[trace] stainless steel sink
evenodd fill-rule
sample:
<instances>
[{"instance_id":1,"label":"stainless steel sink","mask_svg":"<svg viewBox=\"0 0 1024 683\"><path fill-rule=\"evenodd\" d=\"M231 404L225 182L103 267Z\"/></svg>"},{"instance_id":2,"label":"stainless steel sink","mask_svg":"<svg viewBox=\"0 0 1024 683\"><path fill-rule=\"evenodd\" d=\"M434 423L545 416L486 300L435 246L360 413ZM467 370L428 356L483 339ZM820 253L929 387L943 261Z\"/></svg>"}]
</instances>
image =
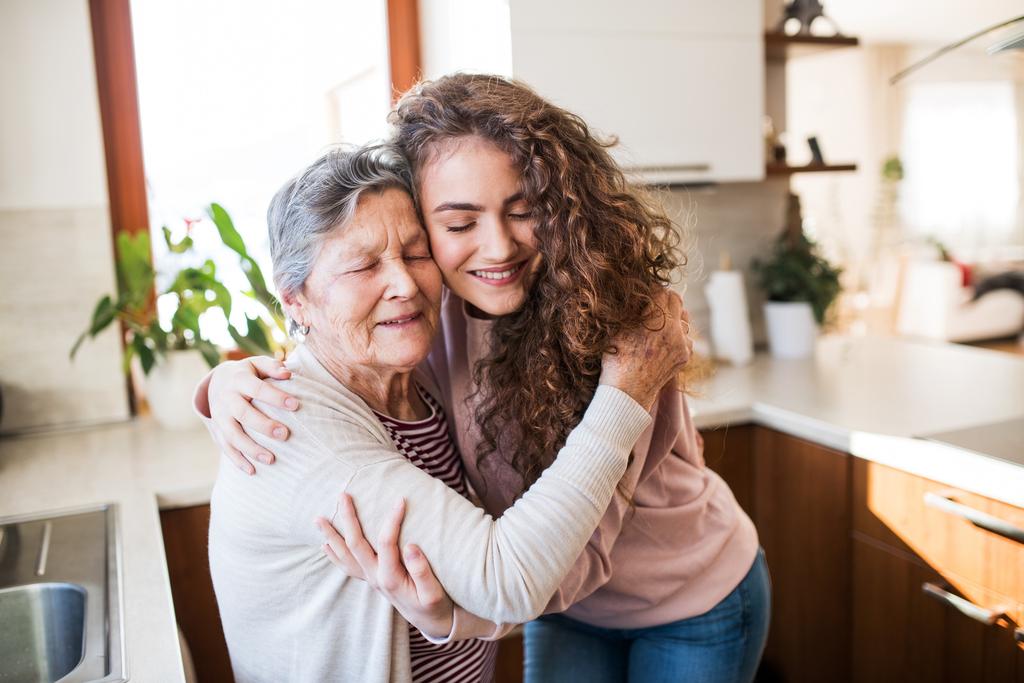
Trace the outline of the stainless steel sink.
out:
<instances>
[{"instance_id":1,"label":"stainless steel sink","mask_svg":"<svg viewBox=\"0 0 1024 683\"><path fill-rule=\"evenodd\" d=\"M49 583L0 589L0 623L4 624L4 637L0 644L0 661L6 670L2 677L16 680L36 680L57 681L75 669L82 660L85 640L85 614L86 592L81 586L67 583Z\"/></svg>"},{"instance_id":2,"label":"stainless steel sink","mask_svg":"<svg viewBox=\"0 0 1024 683\"><path fill-rule=\"evenodd\" d=\"M116 506L111 506L0 520L0 681L24 683L76 683L88 681L118 682L128 680L124 655L119 545Z\"/></svg>"}]
</instances>

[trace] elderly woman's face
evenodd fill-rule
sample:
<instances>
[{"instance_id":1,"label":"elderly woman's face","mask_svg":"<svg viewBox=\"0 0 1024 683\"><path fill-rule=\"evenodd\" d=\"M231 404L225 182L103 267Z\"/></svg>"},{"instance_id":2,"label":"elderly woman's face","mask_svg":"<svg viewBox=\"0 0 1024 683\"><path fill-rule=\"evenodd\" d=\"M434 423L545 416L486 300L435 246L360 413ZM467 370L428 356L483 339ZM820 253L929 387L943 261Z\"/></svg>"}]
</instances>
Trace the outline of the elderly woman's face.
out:
<instances>
[{"instance_id":1,"label":"elderly woman's face","mask_svg":"<svg viewBox=\"0 0 1024 683\"><path fill-rule=\"evenodd\" d=\"M421 226L409 194L397 189L388 189L382 192L367 192L361 196L353 220L343 229L334 231L327 238L297 299L302 314L296 317L311 328L309 340L337 361L384 368L410 370L426 357L437 326L442 286L441 274L430 256L427 235Z\"/></svg>"}]
</instances>

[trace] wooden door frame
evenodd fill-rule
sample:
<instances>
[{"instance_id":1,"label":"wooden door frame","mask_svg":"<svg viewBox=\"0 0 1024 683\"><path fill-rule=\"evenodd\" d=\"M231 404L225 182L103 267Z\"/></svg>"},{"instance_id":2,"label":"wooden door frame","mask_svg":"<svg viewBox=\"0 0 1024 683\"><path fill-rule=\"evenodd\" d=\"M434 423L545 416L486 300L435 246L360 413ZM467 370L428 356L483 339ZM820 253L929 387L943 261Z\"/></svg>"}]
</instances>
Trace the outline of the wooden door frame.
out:
<instances>
[{"instance_id":1,"label":"wooden door frame","mask_svg":"<svg viewBox=\"0 0 1024 683\"><path fill-rule=\"evenodd\" d=\"M388 51L392 92L392 102L397 101L398 97L416 83L422 75L422 63L418 5L418 0L387 0Z\"/></svg>"}]
</instances>

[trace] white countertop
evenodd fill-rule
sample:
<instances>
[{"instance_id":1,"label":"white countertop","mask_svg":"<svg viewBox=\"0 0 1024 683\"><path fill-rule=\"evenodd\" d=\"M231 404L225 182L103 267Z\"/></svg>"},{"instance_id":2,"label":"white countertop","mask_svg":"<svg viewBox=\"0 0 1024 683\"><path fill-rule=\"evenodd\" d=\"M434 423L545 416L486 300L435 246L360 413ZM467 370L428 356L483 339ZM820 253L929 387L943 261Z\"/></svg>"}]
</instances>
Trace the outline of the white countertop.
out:
<instances>
[{"instance_id":1,"label":"white countertop","mask_svg":"<svg viewBox=\"0 0 1024 683\"><path fill-rule=\"evenodd\" d=\"M753 422L955 486L1024 507L1024 468L912 437L1024 416L1024 360L1007 354L952 345L911 343L897 340L832 337L821 340L815 359L785 362L760 354L751 365L741 368L722 367L691 404L699 428ZM126 648L132 681L183 681L183 675L159 519L159 509L207 503L218 465L217 451L203 428L182 432L164 431L146 418L129 423L53 434L0 439L0 517L104 503L118 503L123 559Z\"/></svg>"},{"instance_id":2,"label":"white countertop","mask_svg":"<svg viewBox=\"0 0 1024 683\"><path fill-rule=\"evenodd\" d=\"M217 450L197 419L197 429L184 432L164 431L148 419L125 423L52 434L0 439L0 518L28 513L53 511L102 503L117 503L122 551L123 604L128 673L132 681L158 682L185 681L175 622L158 509L208 503L218 464Z\"/></svg>"},{"instance_id":3,"label":"white countertop","mask_svg":"<svg viewBox=\"0 0 1024 683\"><path fill-rule=\"evenodd\" d=\"M746 367L720 367L712 380L691 403L695 422L701 428L752 422L950 485L1024 507L1024 467L917 438L1024 416L1024 357L958 345L889 339L833 336L820 339L814 359L780 360L761 353Z\"/></svg>"}]
</instances>

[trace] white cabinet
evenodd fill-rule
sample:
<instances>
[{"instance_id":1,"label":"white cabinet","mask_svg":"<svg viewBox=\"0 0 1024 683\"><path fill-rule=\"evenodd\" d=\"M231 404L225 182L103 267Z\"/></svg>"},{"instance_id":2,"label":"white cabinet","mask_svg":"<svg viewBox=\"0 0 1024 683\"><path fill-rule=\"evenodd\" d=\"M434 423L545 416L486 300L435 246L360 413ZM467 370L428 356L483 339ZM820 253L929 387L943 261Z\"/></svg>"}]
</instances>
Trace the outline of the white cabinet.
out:
<instances>
[{"instance_id":1,"label":"white cabinet","mask_svg":"<svg viewBox=\"0 0 1024 683\"><path fill-rule=\"evenodd\" d=\"M622 165L650 182L760 181L765 175L761 132L764 103L764 52L762 32L762 6L759 0L722 0L715 2L640 0L627 4L610 0L547 2L536 0L510 0L512 75L534 87L540 94L580 116L600 134L617 137L620 144L611 150Z\"/></svg>"}]
</instances>

